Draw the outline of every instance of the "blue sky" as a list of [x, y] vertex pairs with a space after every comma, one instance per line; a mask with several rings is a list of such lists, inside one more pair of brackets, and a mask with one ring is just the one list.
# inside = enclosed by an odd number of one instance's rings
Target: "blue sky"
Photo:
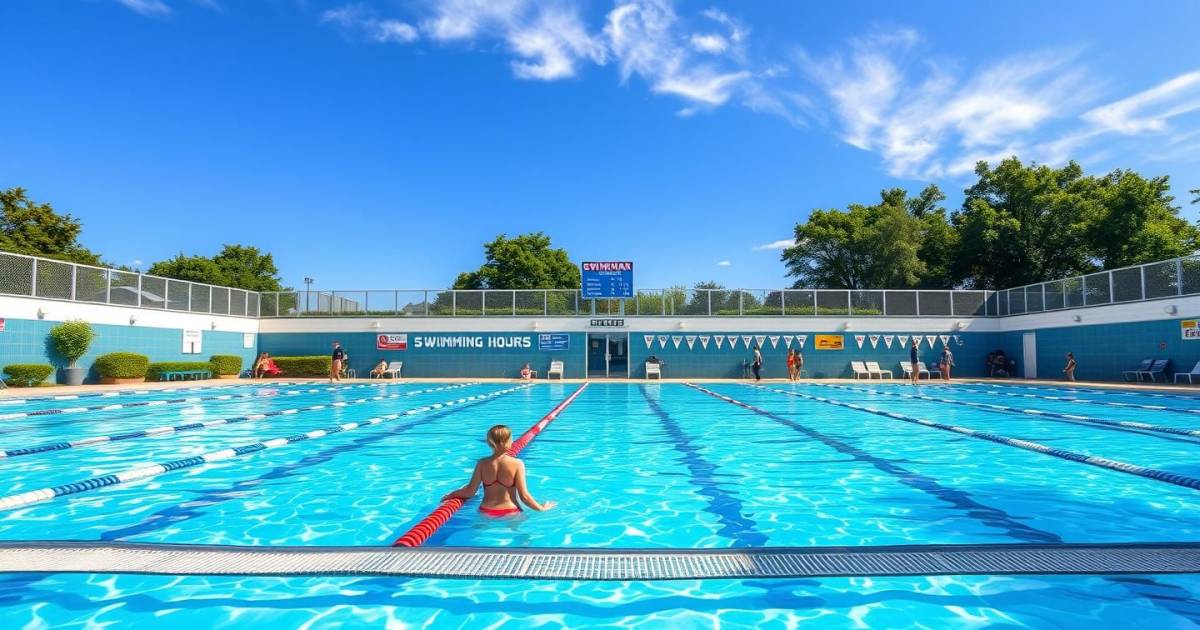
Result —
[[498, 234], [544, 230], [576, 260], [633, 259], [637, 285], [645, 288], [713, 280], [732, 286], [771, 287], [786, 284], [778, 247], [812, 208], [874, 200], [882, 187], [940, 184], [957, 206], [975, 160], [1010, 156], [1057, 164], [1073, 157], [1094, 173], [1121, 166], [1170, 177], [1186, 217], [1196, 217], [1185, 190], [1200, 187], [1200, 50], [1195, 44], [1200, 2], [719, 2], [520, 0], [379, 0], [347, 3], [312, 0], [8, 0], [0, 4], [0, 59], [8, 92], [0, 102], [0, 187], [19, 186], [84, 220], [84, 242], [116, 263], [147, 264], [179, 252], [213, 254], [224, 241], [259, 245], [274, 253], [287, 284], [311, 274], [322, 289], [438, 288], [482, 262], [482, 243]]

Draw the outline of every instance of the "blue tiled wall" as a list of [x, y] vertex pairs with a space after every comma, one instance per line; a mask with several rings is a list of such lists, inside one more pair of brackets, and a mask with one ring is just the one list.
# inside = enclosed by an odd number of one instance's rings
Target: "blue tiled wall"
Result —
[[[408, 333], [409, 348], [405, 350], [376, 350], [376, 333], [266, 333], [260, 334], [259, 348], [276, 356], [324, 355], [331, 352], [333, 340], [340, 341], [349, 356], [349, 363], [361, 378], [367, 376], [372, 367], [381, 360], [404, 362], [403, 376], [423, 378], [464, 377], [516, 378], [525, 361], [543, 377], [552, 360], [563, 360], [566, 378], [584, 378], [584, 334], [571, 332], [568, 350], [561, 351], [538, 351], [537, 333], [491, 333], [469, 332], [439, 333]], [[531, 348], [415, 348], [415, 341], [417, 336], [529, 338]]]
[[[1170, 360], [1169, 372], [1188, 372], [1200, 358], [1200, 340], [1182, 340], [1179, 321], [1196, 317], [1187, 317], [1146, 322], [1088, 325], [1041, 329], [1036, 331], [1038, 372], [1041, 378], [1060, 378], [1066, 352], [1073, 352], [1078, 363], [1076, 377], [1082, 380], [1121, 380], [1121, 372], [1135, 368], [1145, 358], [1165, 358]], [[1015, 352], [1014, 357], [1021, 358], [1021, 331], [1006, 333], [1005, 352]]]
[[[111, 352], [123, 351], [140, 353], [149, 356], [151, 361], [207, 361], [213, 354], [225, 354], [241, 356], [245, 367], [249, 367], [255, 353], [255, 348], [243, 348], [243, 334], [239, 332], [204, 330], [201, 354], [182, 354], [182, 329], [93, 324], [97, 335], [88, 353], [77, 363], [81, 367], [90, 367], [97, 356]], [[48, 331], [59, 322], [39, 320], [7, 319], [4, 332], [0, 332], [0, 370], [5, 365], [15, 363], [41, 363], [62, 367], [66, 363], [53, 352], [48, 342]], [[98, 381], [98, 375], [91, 369], [88, 378], [89, 383]], [[50, 382], [56, 378], [56, 374], [51, 376]]]

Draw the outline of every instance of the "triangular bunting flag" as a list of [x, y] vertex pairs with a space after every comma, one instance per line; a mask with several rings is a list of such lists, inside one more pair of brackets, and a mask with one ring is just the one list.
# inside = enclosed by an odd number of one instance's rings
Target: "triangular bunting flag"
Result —
[[919, 348], [920, 346], [921, 341], [921, 337], [918, 335], [912, 335], [911, 337], [911, 341], [914, 346]]
[[661, 348], [665, 349], [667, 345], [668, 337], [665, 335], [660, 335], [657, 337]]
[[948, 335], [940, 335], [939, 338], [943, 346], [947, 346], [950, 340], [950, 336]]
[[884, 335], [883, 337], [884, 343], [886, 348], [890, 349], [896, 336], [892, 335]]
[[728, 335], [728, 339], [731, 349], [736, 348], [739, 338], [735, 335]]
[[766, 336], [759, 335], [755, 337], [756, 344], [760, 348], [765, 348]]
[[687, 345], [689, 350], [693, 349], [696, 339], [696, 335], [687, 335], [685, 337]]
[[785, 335], [782, 337], [785, 344], [785, 349], [790, 349], [790, 346], [794, 337], [791, 335]]
[[675, 349], [678, 349], [683, 339], [683, 336], [672, 336], [671, 339]]
[[877, 334], [873, 334], [869, 336], [870, 343], [872, 348], [877, 348], [878, 343], [881, 336]]
[[897, 338], [901, 348], [905, 348], [910, 338], [906, 335], [901, 335]]
[[808, 335], [797, 335], [796, 338], [799, 345], [802, 350], [805, 346], [805, 343], [807, 339]]
[[767, 337], [771, 344], [772, 348], [776, 348], [778, 344], [780, 337], [779, 335], [772, 335]]
[[952, 337], [956, 345], [960, 346], [963, 345], [959, 335], [953, 335]]
[[753, 336], [749, 335], [742, 335], [741, 338], [745, 346], [749, 349], [751, 345], [751, 341], [753, 340]]
[[933, 335], [928, 335], [925, 337], [928, 347], [933, 348], [937, 340], [937, 336]]
[[702, 349], [707, 349], [710, 340], [710, 336], [706, 335], [700, 335], [699, 338]]
[[725, 339], [725, 335], [715, 335], [714, 339], [717, 349], [721, 349]]
[[854, 337], [858, 348], [861, 349], [865, 340], [866, 336], [861, 334], [855, 334]]
[[654, 339], [654, 335], [645, 335], [644, 340], [647, 348], [649, 348], [653, 345]]

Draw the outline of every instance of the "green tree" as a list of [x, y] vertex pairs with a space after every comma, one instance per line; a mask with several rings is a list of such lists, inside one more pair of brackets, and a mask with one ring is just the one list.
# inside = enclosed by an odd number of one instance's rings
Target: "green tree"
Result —
[[551, 249], [551, 238], [540, 232], [534, 232], [509, 239], [503, 234], [485, 245], [485, 262], [478, 270], [459, 274], [453, 285], [454, 289], [578, 289], [581, 285], [580, 270], [570, 260], [565, 249]]
[[1090, 254], [1106, 269], [1116, 268], [1188, 255], [1195, 252], [1200, 244], [1200, 230], [1177, 215], [1180, 209], [1171, 205], [1175, 198], [1170, 195], [1168, 177], [1164, 176], [1147, 179], [1133, 171], [1117, 169], [1096, 181], [1092, 190], [1093, 202], [1088, 205], [1095, 214], [1089, 218], [1086, 234]]
[[916, 255], [926, 268], [920, 275], [917, 287], [927, 289], [950, 289], [955, 284], [952, 272], [955, 254], [958, 246], [958, 235], [951, 224], [947, 210], [939, 204], [947, 198], [937, 185], [929, 185], [915, 197], [907, 199], [905, 203], [910, 215], [921, 222], [920, 246]]
[[40, 256], [90, 265], [100, 265], [100, 257], [84, 247], [77, 240], [82, 228], [81, 223], [69, 214], [61, 215], [55, 212], [50, 204], [36, 202], [30, 199], [23, 188], [17, 187], [0, 191], [0, 250], [23, 254]]
[[170, 259], [154, 263], [148, 270], [149, 274], [182, 280], [266, 292], [285, 290], [281, 283], [271, 254], [261, 252], [257, 247], [226, 244], [219, 253], [211, 258], [196, 255], [188, 256], [181, 253]]

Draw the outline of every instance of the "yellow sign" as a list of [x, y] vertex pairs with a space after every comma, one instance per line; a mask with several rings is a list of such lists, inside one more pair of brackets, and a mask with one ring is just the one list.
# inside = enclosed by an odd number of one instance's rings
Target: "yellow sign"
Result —
[[814, 348], [817, 350], [844, 350], [844, 335], [814, 335]]
[[1181, 320], [1181, 335], [1183, 340], [1200, 340], [1200, 327], [1197, 320]]

